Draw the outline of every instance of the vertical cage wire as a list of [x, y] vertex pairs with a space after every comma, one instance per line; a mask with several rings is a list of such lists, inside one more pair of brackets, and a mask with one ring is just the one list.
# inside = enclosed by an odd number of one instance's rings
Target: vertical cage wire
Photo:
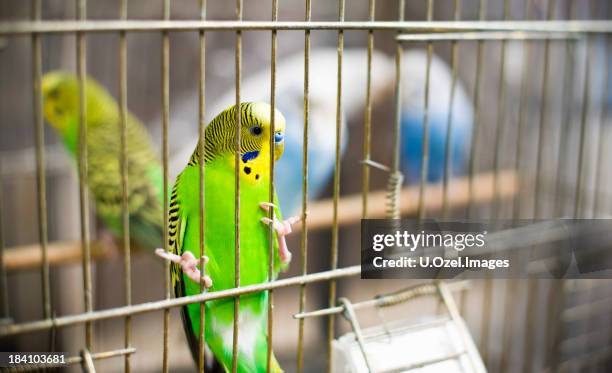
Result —
[[[483, 56], [484, 41], [478, 39], [477, 46], [477, 51], [475, 67], [475, 76], [473, 96], [474, 104], [474, 123], [471, 136], [468, 172], [469, 188], [469, 202], [466, 210], [467, 218], [474, 217], [475, 209], [474, 203], [475, 199], [476, 188], [474, 180], [477, 164], [477, 158], [479, 142], [479, 135], [481, 123], [480, 108], [480, 92]], [[486, 21], [487, 5], [487, 0], [479, 0], [478, 11], [480, 21]]]
[[[583, 192], [583, 165], [585, 154], [585, 142], [587, 126], [587, 118], [589, 106], [590, 74], [590, 64], [589, 57], [591, 53], [592, 43], [588, 35], [584, 42], [586, 46], [584, 65], [581, 109], [580, 116], [579, 144], [576, 169], [576, 183], [574, 188], [572, 217], [576, 219], [580, 218], [583, 214], [582, 208]], [[559, 341], [555, 343], [555, 347], [558, 347], [555, 353], [556, 357], [555, 362], [555, 369], [560, 365], [559, 356], [562, 352], [561, 347], [565, 333], [563, 315], [558, 322], [559, 331], [557, 335]], [[576, 280], [565, 281], [561, 280], [561, 290], [564, 299], [566, 297], [565, 293], [568, 292], [567, 285], [575, 284]], [[579, 362], [573, 359], [569, 364], [575, 367]], [[563, 308], [563, 303], [560, 304]]]
[[[504, 40], [501, 45], [500, 57], [501, 61], [498, 85], [498, 96], [497, 123], [495, 138], [495, 155], [494, 164], [495, 170], [494, 193], [494, 201], [492, 217], [496, 219], [502, 219], [502, 201], [498, 194], [499, 186], [499, 173], [501, 169], [501, 148], [506, 132], [506, 81], [505, 77], [507, 42]], [[506, 280], [505, 289], [506, 293], [504, 303], [505, 315], [502, 327], [502, 351], [507, 351], [500, 357], [499, 366], [500, 372], [508, 371], [512, 352], [514, 346], [512, 342], [512, 333], [516, 320], [516, 312], [510, 312], [514, 299], [517, 299], [519, 282], [515, 279]], [[503, 20], [508, 20], [510, 17], [510, 0], [504, 0]], [[552, 4], [555, 0], [549, 0], [549, 9], [555, 9]]]
[[[368, 213], [368, 198], [370, 179], [370, 171], [369, 166], [366, 162], [370, 160], [371, 156], [371, 136], [372, 114], [372, 97], [371, 86], [372, 54], [374, 47], [374, 34], [373, 29], [369, 29], [367, 37], [367, 66], [366, 89], [365, 109], [364, 118], [364, 133], [362, 151], [363, 155], [362, 174], [362, 218], [366, 220]], [[368, 6], [369, 22], [375, 22], [375, 12], [376, 0], [368, 0]]]
[[[493, 158], [494, 169], [493, 202], [492, 213], [491, 215], [493, 219], [497, 219], [501, 218], [501, 197], [499, 192], [500, 186], [500, 180], [499, 175], [501, 170], [502, 156], [502, 146], [506, 129], [506, 78], [505, 80], [506, 66], [507, 40], [502, 40], [500, 48], [500, 66], [498, 84], [497, 100], [498, 106], [496, 114], [496, 122], [494, 138], [495, 145]], [[510, 1], [504, 0], [502, 19], [507, 22], [510, 18]], [[549, 3], [555, 0], [550, 0]]]
[[[530, 110], [525, 108], [528, 104], [529, 83], [532, 81], [531, 70], [527, 68], [532, 56], [534, 44], [527, 40], [523, 44], [523, 51], [522, 72], [518, 113], [517, 136], [514, 163], [515, 169], [519, 175], [519, 185], [524, 185], [525, 181], [523, 180], [524, 172], [521, 168], [522, 164], [522, 152], [524, 151], [526, 112]], [[534, 335], [533, 326], [533, 322], [528, 317], [535, 317], [535, 301], [537, 294], [536, 290], [539, 285], [538, 281], [533, 279], [529, 279], [526, 284], [526, 315], [523, 327], [525, 332], [525, 340], [522, 353], [523, 358], [522, 363], [522, 372], [529, 372], [533, 364], [533, 339]], [[512, 211], [514, 220], [519, 220], [522, 216], [522, 198], [526, 195], [520, 192], [522, 188], [519, 188], [519, 193], [514, 197]], [[532, 20], [534, 3], [526, 0], [525, 9], [525, 19]]]
[[[391, 167], [392, 173], [391, 177], [396, 178], [400, 173], [400, 162], [401, 130], [401, 116], [402, 94], [402, 83], [401, 85], [402, 74], [401, 69], [403, 52], [402, 47], [399, 43], [396, 43], [395, 58], [395, 111], [393, 133], [393, 141]], [[400, 215], [398, 203], [396, 195], [390, 195], [390, 199], [387, 212], [387, 217], [392, 218], [399, 218]], [[404, 22], [405, 6], [405, 0], [398, 0], [398, 22]], [[390, 189], [388, 192], [391, 193]]]
[[84, 349], [86, 350], [82, 350], [80, 354], [81, 358], [81, 362], [83, 369], [84, 372], [89, 373], [93, 373], [97, 370], [95, 370], [94, 360], [92, 354], [88, 351], [90, 350]]
[[[566, 52], [564, 60], [565, 61], [563, 73], [564, 78], [563, 87], [563, 106], [564, 110], [561, 125], [558, 148], [557, 149], [561, 155], [558, 165], [558, 170], [553, 185], [552, 195], [555, 202], [557, 217], [563, 217], [566, 211], [567, 201], [569, 197], [567, 183], [568, 175], [566, 167], [563, 166], [568, 163], [571, 155], [570, 152], [561, 152], [569, 147], [570, 138], [569, 134], [571, 127], [571, 118], [573, 114], [574, 98], [572, 87], [574, 82], [576, 65], [576, 40], [566, 40]], [[576, 11], [576, 1], [572, 0], [568, 0], [566, 4], [566, 19], [573, 19]]]
[[[605, 70], [603, 78], [604, 83], [601, 97], [600, 99], [602, 103], [597, 132], [597, 153], [595, 172], [595, 191], [593, 205], [593, 217], [603, 217], [605, 211], [606, 201], [601, 199], [605, 192], [603, 179], [606, 166], [605, 158], [606, 152], [606, 139], [610, 135], [603, 133], [602, 130], [608, 118], [608, 113], [607, 96], [610, 88], [609, 83], [610, 76], [609, 69], [609, 45], [610, 39], [608, 35], [603, 35], [604, 60]], [[609, 15], [609, 5], [606, 13]]]
[[[3, 200], [3, 191], [2, 187], [4, 179], [0, 177], [0, 303], [0, 322], [10, 322], [9, 299], [4, 257], [5, 251], [4, 234], [2, 213], [4, 207]], [[0, 159], [0, 176], [2, 173], [2, 162]]]
[[[199, 30], [199, 73], [198, 96], [199, 100], [198, 111], [199, 158], [198, 162], [199, 172], [199, 213], [200, 219], [199, 234], [200, 256], [200, 269], [201, 273], [200, 284], [200, 292], [205, 292], [204, 276], [206, 276], [205, 261], [205, 227], [206, 223], [205, 214], [205, 155], [206, 143], [205, 128], [206, 124], [205, 119], [205, 110], [206, 106], [205, 91], [205, 77], [206, 67], [205, 63], [206, 51], [206, 36], [204, 30]], [[199, 306], [200, 325], [198, 333], [198, 372], [204, 373], [205, 367], [205, 302], [201, 302]], [[206, 0], [199, 0], [200, 12], [200, 20], [206, 20], [206, 8], [207, 4]]]
[[[274, 192], [274, 174], [275, 152], [275, 137], [276, 81], [277, 43], [277, 30], [271, 30], [271, 72], [270, 95], [270, 123], [269, 146], [269, 163], [270, 167], [269, 174], [269, 202], [271, 205], [268, 210], [269, 218], [273, 221], [268, 226], [268, 239], [269, 243], [268, 260], [268, 281], [273, 281], [274, 261], [274, 221], [275, 217]], [[274, 290], [270, 289], [268, 293], [267, 345], [266, 358], [266, 372], [269, 373], [271, 368], [272, 356], [273, 326], [273, 295]], [[278, 0], [272, 0], [272, 22], [278, 21]]]
[[[519, 173], [519, 185], [524, 186], [526, 180], [523, 180], [522, 160], [521, 156], [525, 146], [524, 144], [525, 138], [524, 134], [526, 130], [525, 125], [526, 120], [525, 115], [525, 108], [528, 104], [529, 83], [531, 82], [531, 69], [527, 68], [533, 52], [533, 43], [526, 39], [523, 43], [523, 58], [522, 62], [521, 79], [518, 107], [517, 139], [514, 157], [514, 169]], [[512, 219], [517, 220], [521, 218], [522, 214], [522, 198], [526, 194], [520, 192], [522, 188], [519, 188], [519, 192], [514, 197], [512, 211]], [[524, 19], [531, 20], [533, 13], [532, 1], [526, 0], [525, 5], [525, 10]]]
[[[83, 31], [76, 34], [77, 42], [77, 62], [79, 93], [79, 187], [82, 252], [83, 282], [85, 311], [90, 313], [93, 309], [92, 304], [91, 256], [89, 222], [89, 195], [87, 186], [88, 180], [87, 124], [86, 75], [86, 35]], [[92, 351], [93, 345], [93, 324], [89, 320], [85, 325], [85, 330], [86, 346], [87, 350]], [[79, 20], [84, 21], [87, 17], [87, 4], [86, 0], [78, 0], [77, 5], [77, 16]]]
[[[538, 127], [538, 143], [536, 163], [536, 174], [534, 196], [535, 197], [532, 215], [534, 219], [540, 218], [540, 205], [539, 201], [540, 191], [542, 181], [540, 175], [542, 159], [543, 155], [546, 117], [546, 96], [548, 85], [548, 72], [550, 41], [545, 39], [544, 44], [543, 76], [541, 81], [540, 108], [540, 113]], [[535, 318], [537, 317], [536, 308], [539, 297], [539, 289], [541, 282], [535, 279], [529, 279], [527, 282], [527, 305], [525, 325], [525, 342], [523, 351], [524, 357], [524, 362], [523, 371], [527, 371], [532, 369], [534, 362], [533, 354], [535, 334]], [[548, 0], [546, 15], [546, 20], [551, 21], [554, 8], [554, 0]], [[527, 49], [524, 70], [529, 57], [529, 49]], [[517, 159], [519, 159], [520, 155], [517, 145]], [[515, 211], [520, 217], [520, 211]], [[519, 124], [519, 131], [522, 129]], [[522, 116], [522, 111], [518, 114]], [[519, 137], [519, 142], [521, 141], [521, 137]]]
[[[429, 155], [429, 100], [430, 78], [431, 66], [433, 51], [433, 43], [429, 40], [427, 43], [427, 57], [425, 77], [424, 90], [423, 115], [422, 122], [423, 127], [422, 132], [422, 145], [421, 170], [419, 192], [419, 199], [417, 213], [418, 220], [421, 221], [425, 218], [426, 210], [425, 202], [426, 196], [426, 186], [428, 177]], [[427, 13], [426, 17], [428, 22], [433, 21], [433, 0], [427, 0]]]
[[[241, 115], [240, 110], [241, 94], [240, 90], [241, 84], [242, 62], [242, 35], [241, 30], [237, 30], [235, 44], [235, 90], [236, 106], [235, 115], [236, 119], [235, 136], [235, 228], [235, 287], [240, 287], [240, 188], [240, 180], [239, 176], [241, 136]], [[232, 373], [237, 373], [239, 324], [238, 316], [239, 310], [240, 298], [238, 295], [234, 300], [233, 340], [232, 359]], [[241, 22], [243, 15], [243, 4], [242, 0], [236, 0], [236, 18]]]
[[[341, 139], [342, 133], [342, 63], [344, 43], [344, 30], [339, 28], [338, 34], [337, 77], [336, 118], [335, 167], [333, 181], [333, 216], [332, 231], [331, 254], [330, 262], [332, 271], [338, 268], [338, 253], [339, 235], [338, 206], [340, 194]], [[335, 319], [333, 315], [328, 318], [327, 333], [327, 372], [331, 372], [332, 366], [332, 344], [335, 332]], [[336, 302], [337, 283], [335, 279], [332, 279], [329, 284], [329, 304], [331, 308]], [[338, 0], [338, 22], [344, 22], [345, 14], [345, 0]]]
[[588, 126], [587, 117], [589, 108], [590, 92], [590, 58], [592, 47], [592, 43], [590, 38], [588, 35], [585, 39], [584, 43], [586, 43], [586, 50], [584, 63], [582, 99], [582, 104], [580, 120], [580, 127], [579, 142], [578, 157], [576, 173], [577, 173], [574, 199], [573, 218], [579, 218], [584, 215], [583, 208], [583, 189], [584, 169], [583, 165], [585, 157], [586, 146], [585, 142], [586, 138], [586, 131]]
[[[300, 249], [302, 262], [301, 265], [301, 273], [303, 276], [307, 274], [307, 265], [308, 229], [307, 225], [308, 205], [308, 154], [309, 132], [309, 97], [310, 75], [310, 51], [311, 45], [310, 30], [305, 30], [304, 41], [304, 76], [303, 99], [303, 119], [304, 117], [302, 164], [303, 169], [302, 180], [302, 201]], [[297, 373], [302, 373], [304, 368], [304, 319], [299, 319], [298, 324], [297, 359]], [[299, 294], [299, 313], [304, 312], [306, 304], [306, 285], [301, 283]], [[306, 0], [305, 7], [305, 22], [311, 22], [311, 0]]]
[[[128, 102], [127, 95], [127, 44], [125, 31], [119, 32], [119, 77], [120, 125], [120, 155], [119, 159], [120, 165], [120, 173], [122, 197], [121, 217], [122, 223], [122, 236], [124, 276], [124, 301], [127, 307], [132, 304], [131, 283], [131, 257], [130, 234], [128, 189], [129, 177], [128, 178], [127, 141]], [[131, 340], [131, 316], [126, 316], [124, 323], [124, 348], [130, 348]], [[121, 0], [119, 7], [119, 18], [123, 20], [127, 20], [127, 0]], [[124, 355], [124, 372], [129, 373], [131, 370], [131, 354]]]
[[[519, 175], [519, 185], [526, 184], [522, 177], [528, 178], [523, 174], [527, 171], [522, 170], [522, 156], [525, 145], [524, 143], [525, 139], [526, 111], [530, 111], [529, 108], [525, 109], [528, 104], [528, 100], [529, 84], [532, 80], [532, 70], [527, 68], [533, 53], [533, 43], [526, 40], [523, 44], [523, 51], [522, 72], [518, 113], [517, 137], [514, 162], [514, 166]], [[525, 332], [525, 335], [522, 354], [523, 358], [522, 363], [522, 371], [526, 372], [530, 371], [533, 365], [533, 353], [534, 343], [533, 339], [535, 335], [534, 324], [532, 318], [536, 316], [535, 303], [537, 295], [537, 289], [540, 283], [534, 279], [528, 279], [526, 285], [526, 315], [523, 327]], [[519, 191], [513, 201], [512, 214], [514, 221], [519, 219], [523, 216], [522, 207], [522, 199], [525, 195], [519, 187]], [[532, 20], [534, 3], [527, 1], [525, 5], [525, 19]]]
[[[564, 323], [562, 318], [567, 296], [566, 291], [567, 282], [564, 280], [555, 280], [553, 284], [553, 288], [550, 293], [550, 298], [555, 308], [554, 316], [551, 320], [549, 326], [551, 328], [547, 334], [548, 340], [550, 347], [548, 360], [552, 371], [557, 371], [561, 362], [560, 359], [561, 346], [565, 333]], [[567, 40], [564, 70], [565, 79], [563, 84], [563, 102], [565, 109], [560, 135], [559, 150], [566, 148], [570, 140], [569, 132], [571, 123], [571, 117], [573, 113], [574, 96], [571, 87], [574, 80], [576, 65], [576, 42]], [[570, 156], [569, 152], [560, 152], [560, 154], [565, 154], [558, 166], [558, 171], [556, 177], [556, 182], [553, 190], [555, 193], [558, 216], [561, 217], [564, 215], [568, 194], [567, 189], [567, 171], [563, 164], [567, 164]], [[568, 1], [567, 8], [567, 18], [572, 20], [576, 11], [576, 1]], [[560, 184], [562, 190], [558, 190]]]
[[[454, 39], [451, 43], [451, 54], [450, 58], [451, 76], [451, 83], [449, 95], [449, 101], [444, 152], [445, 156], [444, 161], [444, 171], [442, 183], [443, 187], [442, 198], [442, 214], [443, 218], [448, 218], [450, 207], [448, 199], [449, 187], [449, 182], [451, 178], [451, 152], [453, 122], [452, 120], [454, 103], [456, 90], [458, 57], [458, 42]], [[453, 0], [454, 15], [453, 18], [455, 21], [459, 21], [461, 17], [461, 0]], [[459, 303], [462, 305], [464, 304], [463, 300]], [[464, 293], [462, 291], [462, 299]]]
[[[500, 56], [501, 62], [499, 75], [497, 100], [498, 106], [496, 115], [497, 117], [494, 138], [495, 136], [494, 163], [493, 207], [492, 210], [492, 218], [497, 219], [500, 208], [498, 203], [499, 173], [500, 171], [502, 134], [504, 129], [505, 109], [505, 68], [506, 40], [502, 40]], [[489, 344], [492, 310], [493, 288], [493, 280], [488, 277], [484, 281], [483, 294], [483, 314], [481, 326], [481, 342], [484, 365], [488, 365]], [[508, 20], [510, 10], [508, 1], [504, 0], [502, 19]], [[529, 0], [526, 0], [526, 7], [528, 7]]]
[[[501, 44], [500, 58], [501, 62], [498, 83], [497, 101], [498, 105], [496, 114], [497, 120], [494, 137], [495, 146], [494, 150], [494, 173], [493, 196], [492, 218], [496, 219], [500, 218], [501, 210], [501, 203], [499, 195], [500, 180], [499, 175], [501, 168], [501, 154], [502, 144], [505, 126], [505, 75], [506, 53], [507, 41], [502, 39]], [[484, 294], [483, 299], [483, 320], [481, 334], [481, 343], [483, 350], [483, 361], [487, 364], [491, 318], [492, 313], [493, 281], [488, 278], [485, 281], [483, 290]], [[510, 5], [508, 0], [504, 0], [502, 17], [504, 21], [509, 20], [510, 12]], [[517, 283], [510, 279], [506, 284], [510, 294], [514, 294]], [[510, 303], [512, 298], [507, 293], [505, 302]], [[502, 335], [502, 345], [506, 342], [505, 335]], [[511, 325], [510, 320], [505, 320], [503, 324]], [[502, 355], [502, 360], [508, 357], [509, 353]], [[501, 362], [502, 367], [506, 362]], [[528, 0], [525, 5], [528, 7]], [[514, 317], [513, 313], [510, 318]]]
[[[554, 204], [556, 217], [564, 217], [567, 195], [567, 171], [564, 165], [568, 163], [570, 152], [562, 152], [561, 150], [567, 147], [570, 140], [569, 135], [571, 117], [573, 113], [573, 93], [572, 86], [574, 79], [576, 60], [576, 40], [566, 40], [565, 45], [565, 54], [563, 72], [564, 77], [562, 91], [563, 115], [560, 126], [558, 148], [560, 158], [554, 178], [551, 191]], [[553, 307], [553, 313], [547, 322], [546, 344], [547, 352], [546, 361], [553, 372], [559, 369], [561, 344], [565, 334], [562, 319], [562, 313], [566, 298], [565, 290], [566, 280], [553, 280], [548, 300]], [[566, 5], [566, 19], [573, 19], [577, 1], [567, 0]]]
[[[449, 102], [449, 110], [447, 124], [447, 135], [445, 147], [445, 169], [443, 183], [443, 217], [447, 219], [450, 207], [448, 199], [449, 188], [448, 184], [451, 176], [450, 174], [451, 164], [450, 159], [452, 148], [451, 150], [452, 130], [452, 117], [458, 74], [459, 41], [451, 41], [451, 63], [452, 75], [451, 90]], [[460, 294], [459, 305], [459, 309], [460, 315], [465, 315], [466, 311], [468, 292], [467, 290], [462, 290]], [[462, 0], [454, 0], [454, 21], [460, 21], [462, 16]]]
[[[475, 200], [475, 185], [474, 178], [476, 173], [478, 149], [480, 137], [479, 138], [481, 124], [480, 101], [481, 81], [484, 47], [484, 41], [480, 40], [477, 43], [474, 89], [473, 93], [474, 107], [474, 122], [471, 137], [471, 143], [469, 159], [469, 169], [468, 173], [469, 185], [469, 199], [467, 211], [467, 218], [472, 218], [475, 213], [474, 198]], [[486, 349], [488, 345], [488, 338], [489, 328], [488, 321], [483, 316], [480, 328], [481, 330], [479, 344], [483, 360], [486, 364], [487, 358], [486, 353]], [[490, 300], [487, 299], [487, 294], [491, 293], [492, 284], [490, 279], [485, 279], [483, 290], [483, 303], [484, 313], [486, 314], [486, 308], [490, 306]], [[487, 17], [488, 0], [480, 0], [478, 5], [479, 21], [485, 21]]]
[[[169, 251], [169, 228], [167, 223], [169, 218], [169, 198], [168, 194], [169, 186], [169, 132], [169, 123], [170, 119], [169, 108], [169, 97], [170, 93], [169, 80], [170, 49], [169, 35], [168, 31], [162, 31], [162, 80], [161, 84], [162, 106], [162, 148], [163, 178], [163, 228], [164, 250]], [[163, 356], [162, 369], [164, 373], [169, 372], [169, 335], [170, 309], [164, 309], [163, 316]], [[165, 298], [170, 299], [171, 293], [170, 286], [170, 261], [164, 264], [164, 284]], [[170, 20], [170, 0], [163, 0], [163, 20]]]
[[[31, 36], [32, 50], [33, 101], [35, 129], [37, 181], [39, 240], [42, 254], [41, 273], [42, 298], [43, 308], [43, 317], [48, 319], [51, 315], [50, 282], [49, 278], [48, 241], [47, 207], [46, 188], [44, 145], [44, 126], [42, 112], [42, 96], [41, 92], [42, 68], [42, 55], [40, 35], [35, 34]], [[42, 5], [40, 0], [32, 0], [32, 21], [40, 21], [42, 12]]]
[[[543, 63], [544, 65], [541, 83], [540, 106], [540, 110], [538, 132], [536, 167], [535, 176], [536, 174], [534, 196], [535, 196], [533, 217], [537, 219], [542, 217], [542, 204], [540, 200], [542, 196], [542, 189], [545, 181], [540, 172], [544, 166], [544, 159], [545, 137], [548, 131], [546, 113], [547, 115], [548, 103], [547, 97], [549, 86], [550, 44], [550, 40], [544, 40], [544, 48]], [[553, 14], [556, 4], [555, 0], [548, 0], [546, 15], [546, 20], [549, 21], [553, 19]]]

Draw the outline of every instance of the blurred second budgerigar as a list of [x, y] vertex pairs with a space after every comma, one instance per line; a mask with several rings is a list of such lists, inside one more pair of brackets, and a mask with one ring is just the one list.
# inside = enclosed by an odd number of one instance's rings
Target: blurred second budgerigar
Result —
[[[108, 91], [90, 76], [85, 82], [87, 141], [88, 185], [95, 203], [96, 214], [113, 234], [119, 237], [122, 233], [122, 215], [121, 152], [121, 142], [120, 137], [121, 115], [117, 103]], [[141, 122], [129, 113], [126, 124], [127, 142], [128, 198], [130, 237], [138, 246], [151, 251], [162, 244], [163, 196], [163, 185], [161, 166], [148, 132]], [[70, 156], [76, 160], [79, 153], [80, 94], [79, 81], [75, 75], [67, 72], [57, 71], [45, 74], [42, 80], [42, 89], [45, 119], [57, 132]]]

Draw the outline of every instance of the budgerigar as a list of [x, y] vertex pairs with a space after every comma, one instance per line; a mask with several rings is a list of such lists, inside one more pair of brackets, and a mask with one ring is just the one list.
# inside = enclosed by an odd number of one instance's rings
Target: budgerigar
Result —
[[[86, 89], [86, 106], [88, 185], [94, 200], [97, 215], [111, 232], [119, 237], [122, 233], [122, 194], [120, 166], [120, 126], [121, 120], [119, 107], [108, 91], [92, 78], [87, 78], [85, 85]], [[141, 247], [152, 251], [163, 243], [163, 191], [161, 166], [155, 152], [147, 130], [133, 115], [128, 114], [127, 125], [128, 196], [130, 232], [131, 239]], [[70, 155], [76, 159], [78, 155], [79, 133], [79, 82], [74, 74], [57, 71], [45, 74], [42, 80], [42, 92], [44, 103], [44, 116], [51, 126], [57, 131]]]
[[[310, 76], [309, 85], [309, 143], [308, 192], [310, 199], [317, 199], [323, 194], [332, 179], [335, 163], [337, 83], [337, 48], [319, 47], [312, 49], [309, 61]], [[282, 209], [287, 214], [298, 214], [301, 208], [302, 195], [304, 104], [304, 56], [302, 52], [279, 59], [276, 71], [276, 107], [283, 113], [290, 131], [285, 138], [286, 148], [283, 156], [275, 167], [275, 180]], [[350, 130], [347, 121], [352, 120], [362, 123], [365, 109], [367, 66], [367, 50], [363, 48], [346, 48], [343, 53], [342, 88], [342, 125], [341, 155], [345, 153]], [[172, 112], [172, 122], [177, 131], [173, 132], [174, 137], [192, 139], [197, 130], [192, 124], [197, 122], [198, 106], [193, 104], [197, 99], [197, 91], [190, 97], [180, 100]], [[372, 97], [375, 101], [393, 89], [393, 60], [380, 52], [374, 51], [372, 55]], [[241, 85], [241, 98], [246, 101], [270, 100], [270, 82], [271, 70], [267, 68], [245, 78]], [[207, 111], [217, 113], [236, 101], [233, 89], [219, 97], [208, 95]], [[173, 152], [171, 169], [181, 169], [190, 156], [191, 147], [181, 148]]]
[[[449, 106], [452, 77], [450, 67], [434, 54], [431, 61], [428, 110], [429, 144], [428, 181], [434, 182], [442, 180], [444, 173], [447, 127], [449, 110], [452, 110], [452, 128], [450, 168], [452, 175], [459, 175], [465, 171], [470, 145], [471, 135], [474, 119], [473, 106], [461, 82], [457, 79], [452, 109]], [[422, 50], [412, 50], [404, 52], [402, 63], [402, 106], [401, 110], [402, 142], [401, 154], [402, 170], [407, 182], [417, 182], [421, 177], [421, 168], [423, 141], [423, 118], [427, 57], [427, 53]]]
[[[240, 206], [240, 285], [244, 286], [269, 281], [269, 228], [265, 224], [273, 223], [276, 230], [274, 246], [274, 272], [272, 278], [276, 278], [279, 271], [287, 266], [290, 259], [284, 236], [291, 231], [290, 224], [296, 220], [280, 221], [280, 212], [276, 205], [268, 205], [269, 194], [271, 107], [264, 103], [242, 103], [239, 108], [241, 119]], [[232, 106], [215, 117], [208, 125], [205, 131], [205, 252], [208, 261], [206, 267], [206, 284], [211, 292], [235, 287], [235, 126], [236, 106]], [[169, 246], [172, 253], [166, 253], [160, 250], [158, 254], [181, 265], [173, 265], [172, 278], [176, 296], [200, 294], [199, 271], [196, 267], [200, 253], [200, 204], [199, 197], [200, 175], [200, 147], [197, 146], [187, 165], [177, 178], [171, 196], [169, 223]], [[265, 372], [267, 365], [267, 291], [240, 296], [239, 309], [238, 372], [248, 373]], [[230, 298], [206, 302], [205, 333], [206, 342], [216, 358], [227, 371], [232, 369], [234, 299]], [[200, 323], [199, 303], [183, 307], [184, 326], [194, 358], [197, 352]], [[280, 111], [275, 111], [274, 154], [275, 160], [279, 159], [284, 149], [285, 120]], [[282, 372], [274, 356], [271, 363], [271, 372]], [[275, 221], [267, 219], [268, 209], [274, 207]]]

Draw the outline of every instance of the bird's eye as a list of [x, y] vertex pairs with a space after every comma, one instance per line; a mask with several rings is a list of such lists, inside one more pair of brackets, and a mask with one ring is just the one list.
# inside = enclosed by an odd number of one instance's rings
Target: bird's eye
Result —
[[49, 98], [53, 99], [57, 99], [59, 96], [59, 90], [57, 89], [51, 89], [53, 90], [49, 91], [49, 95], [48, 93]]
[[252, 135], [258, 136], [262, 134], [262, 128], [259, 126], [252, 126], [254, 127], [250, 127], [250, 129], [249, 129]]

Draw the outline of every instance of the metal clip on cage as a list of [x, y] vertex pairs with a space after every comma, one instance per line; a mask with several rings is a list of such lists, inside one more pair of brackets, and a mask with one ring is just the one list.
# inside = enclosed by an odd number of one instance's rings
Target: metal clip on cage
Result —
[[[369, 300], [353, 303], [346, 298], [339, 298], [339, 306], [294, 315], [298, 319], [336, 314], [341, 314], [350, 324], [353, 332], [334, 340], [334, 372], [367, 372], [374, 373], [407, 372], [425, 367], [436, 367], [446, 372], [487, 372], [480, 356], [451, 295], [451, 290], [461, 290], [468, 286], [467, 280], [452, 283], [438, 282], [419, 284], [396, 292], [378, 296]], [[423, 322], [406, 326], [406, 321], [401, 321], [388, 323], [379, 312], [382, 325], [366, 329], [362, 329], [356, 315], [356, 310], [373, 307], [378, 311], [386, 307], [395, 306], [425, 296], [436, 296], [445, 307], [447, 315]], [[416, 337], [420, 340], [422, 350], [430, 349], [434, 356], [413, 359], [420, 347], [408, 342]], [[445, 342], [449, 348], [445, 351], [436, 354], [432, 346], [442, 349]], [[406, 346], [411, 346], [413, 353], [399, 351]], [[437, 335], [436, 344], [427, 345], [427, 338], [432, 342]], [[364, 360], [356, 358], [360, 354]]]

